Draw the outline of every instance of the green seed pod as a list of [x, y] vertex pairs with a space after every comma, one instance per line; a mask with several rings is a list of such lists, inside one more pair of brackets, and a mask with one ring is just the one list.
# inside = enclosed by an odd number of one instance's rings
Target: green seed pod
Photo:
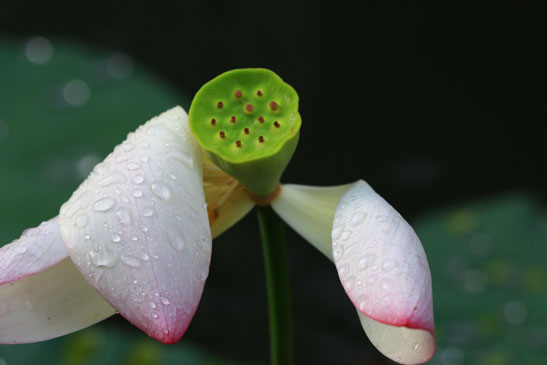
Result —
[[298, 112], [298, 96], [295, 90], [271, 70], [255, 68], [231, 70], [222, 74], [207, 83], [197, 92], [192, 103], [189, 114], [190, 127], [195, 137], [217, 166], [235, 178], [251, 192], [259, 196], [266, 196], [274, 191], [284, 170], [293, 154], [298, 142], [301, 118]]

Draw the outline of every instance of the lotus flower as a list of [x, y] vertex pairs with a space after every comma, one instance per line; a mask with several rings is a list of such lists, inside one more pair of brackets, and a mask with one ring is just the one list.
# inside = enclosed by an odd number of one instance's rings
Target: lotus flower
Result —
[[[0, 343], [12, 344], [41, 341], [60, 336], [85, 328], [118, 312], [129, 321], [152, 337], [164, 343], [174, 343], [182, 337], [196, 311], [208, 273], [211, 254], [211, 240], [234, 224], [252, 209], [255, 203], [243, 187], [234, 179], [213, 165], [202, 152], [189, 128], [187, 115], [182, 108], [176, 107], [149, 121], [127, 137], [90, 175], [62, 207], [59, 216], [23, 233], [20, 239], [0, 248]], [[402, 363], [417, 363], [427, 361], [434, 351], [431, 281], [427, 260], [419, 239], [405, 220], [362, 180], [353, 184], [330, 188], [284, 185], [271, 203], [274, 210], [293, 228], [336, 264], [342, 284], [356, 308], [363, 327], [373, 344], [387, 356]]]

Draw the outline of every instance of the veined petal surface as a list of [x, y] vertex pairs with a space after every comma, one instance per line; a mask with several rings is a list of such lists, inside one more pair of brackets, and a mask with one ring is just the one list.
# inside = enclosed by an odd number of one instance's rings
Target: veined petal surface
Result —
[[203, 191], [201, 151], [189, 130], [187, 116], [181, 107], [176, 107], [149, 121], [133, 133], [100, 164], [61, 209], [60, 220], [61, 232], [73, 261], [91, 285], [126, 318], [154, 338], [165, 343], [177, 342], [188, 326], [197, 308], [208, 273], [211, 253], [211, 237]]
[[115, 311], [82, 276], [70, 259], [66, 259], [46, 270], [0, 286], [0, 343], [6, 344], [27, 343], [46, 340], [64, 335], [85, 328], [113, 315]]
[[[412, 228], [396, 211], [365, 182], [359, 181], [342, 196], [335, 213], [332, 232], [333, 257], [342, 283], [348, 295], [358, 310], [370, 319], [391, 326], [400, 327], [399, 331], [406, 332], [405, 339], [414, 331], [416, 338], [411, 347], [433, 350], [418, 362], [427, 361], [434, 353], [432, 291], [430, 271], [426, 256], [420, 241]], [[391, 327], [392, 333], [402, 333]], [[393, 360], [405, 362], [403, 358]], [[392, 339], [397, 337], [390, 334]]]
[[48, 221], [44, 222], [37, 227], [25, 230], [20, 238], [0, 248], [0, 285], [1, 285], [41, 272], [58, 263], [68, 256], [68, 252], [63, 242], [59, 229], [58, 219], [56, 217]]

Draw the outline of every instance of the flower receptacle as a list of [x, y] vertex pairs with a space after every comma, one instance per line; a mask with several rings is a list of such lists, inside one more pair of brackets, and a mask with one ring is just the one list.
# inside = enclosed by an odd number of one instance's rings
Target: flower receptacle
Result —
[[298, 142], [301, 118], [298, 112], [298, 96], [295, 90], [271, 70], [256, 68], [229, 70], [204, 85], [195, 96], [190, 109], [189, 117], [191, 129], [195, 137], [209, 156], [212, 162], [236, 179], [252, 193], [259, 196], [270, 194], [275, 190], [281, 176], [296, 148]]

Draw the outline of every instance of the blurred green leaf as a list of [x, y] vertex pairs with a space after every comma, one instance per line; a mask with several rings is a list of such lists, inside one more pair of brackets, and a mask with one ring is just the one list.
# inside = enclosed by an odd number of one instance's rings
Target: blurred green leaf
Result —
[[547, 236], [543, 227], [545, 222], [537, 204], [530, 196], [522, 194], [504, 196], [432, 213], [413, 224], [425, 247], [432, 272], [435, 314], [438, 348], [432, 364], [547, 364], [547, 312], [544, 307], [547, 302]]
[[[47, 63], [35, 64], [29, 60], [29, 42], [18, 39], [0, 39], [0, 177], [0, 244], [4, 244], [19, 236], [22, 231], [56, 215], [60, 207], [83, 180], [94, 165], [100, 161], [133, 130], [150, 118], [176, 105], [189, 106], [189, 99], [127, 56], [118, 52], [110, 52], [60, 39], [52, 39], [53, 55]], [[34, 54], [41, 52], [39, 48], [33, 50]]]

